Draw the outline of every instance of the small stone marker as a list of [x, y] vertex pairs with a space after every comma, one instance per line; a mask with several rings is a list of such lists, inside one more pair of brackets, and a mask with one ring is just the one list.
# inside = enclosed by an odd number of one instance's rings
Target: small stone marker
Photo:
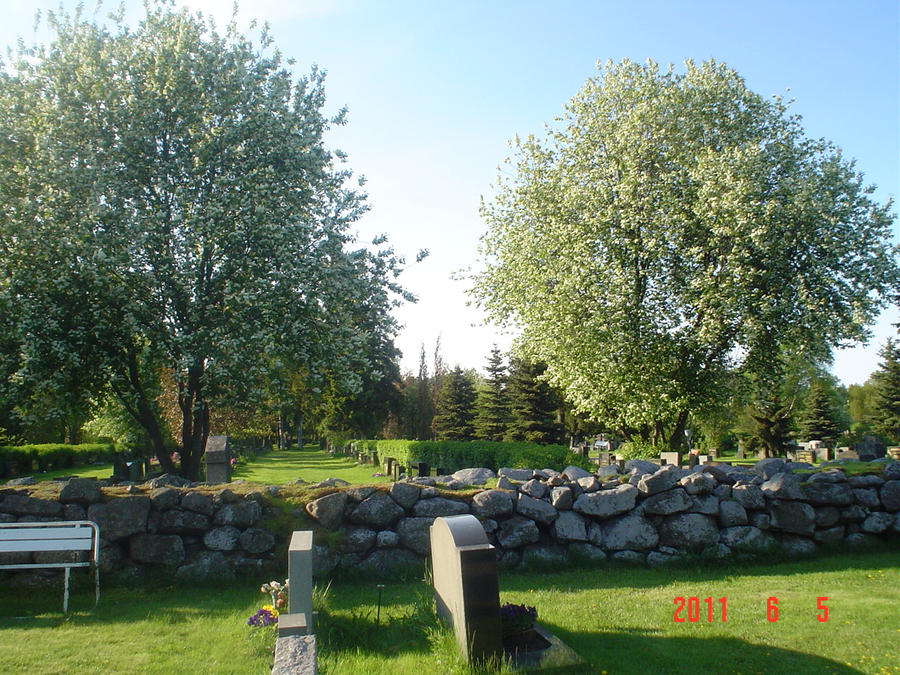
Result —
[[418, 477], [428, 477], [430, 473], [430, 465], [426, 462], [419, 462], [415, 464]]
[[703, 465], [709, 463], [711, 457], [707, 454], [701, 454], [697, 456], [698, 462], [698, 464]]
[[204, 460], [206, 467], [206, 479], [208, 483], [216, 484], [229, 483], [231, 478], [230, 450], [227, 436], [221, 435], [217, 435], [208, 437], [204, 456]]
[[613, 464], [612, 453], [608, 452], [598, 452], [598, 466], [609, 466]]
[[681, 466], [682, 457], [680, 452], [660, 452], [660, 460], [661, 466], [669, 465], [673, 465], [680, 468]]
[[835, 458], [837, 460], [859, 460], [860, 458], [859, 454], [855, 451], [843, 451], [841, 452], [837, 452]]
[[[288, 553], [288, 575], [290, 582], [289, 605], [289, 615], [304, 615], [302, 620], [298, 617], [296, 621], [291, 622], [292, 629], [296, 631], [301, 621], [306, 625], [308, 633], [314, 633], [314, 618], [312, 608], [312, 557], [313, 531], [294, 531], [290, 543]], [[293, 635], [300, 634], [294, 631]]]
[[473, 516], [469, 514], [436, 518], [430, 529], [431, 552], [436, 605], [438, 615], [452, 624], [461, 651], [468, 661], [484, 661], [502, 656], [498, 577], [494, 547], [489, 543], [481, 523]]
[[887, 455], [895, 460], [900, 460], [900, 447], [893, 446], [887, 448]]
[[718, 459], [719, 455], [719, 453], [718, 448], [709, 448], [708, 451], [709, 458], [714, 459], [712, 460]]

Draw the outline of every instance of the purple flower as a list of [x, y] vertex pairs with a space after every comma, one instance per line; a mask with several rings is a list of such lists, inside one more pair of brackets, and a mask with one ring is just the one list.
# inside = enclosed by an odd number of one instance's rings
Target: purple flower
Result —
[[247, 625], [253, 627], [267, 627], [277, 624], [278, 619], [276, 614], [266, 608], [262, 608], [247, 620]]

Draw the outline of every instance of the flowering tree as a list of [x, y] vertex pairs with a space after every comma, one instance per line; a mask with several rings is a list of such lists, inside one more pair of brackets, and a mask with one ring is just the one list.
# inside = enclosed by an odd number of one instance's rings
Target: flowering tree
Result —
[[367, 366], [365, 345], [373, 327], [357, 327], [350, 319], [361, 303], [377, 304], [366, 311], [383, 319], [373, 330], [392, 335], [391, 304], [401, 290], [394, 283], [399, 259], [355, 249], [346, 228], [366, 210], [364, 195], [350, 184], [351, 173], [340, 166], [343, 155], [326, 149], [322, 134], [345, 117], [324, 118], [323, 74], [316, 70], [295, 82], [264, 30], [257, 45], [231, 27], [222, 35], [202, 16], [151, 3], [137, 29], [124, 26], [121, 17], [110, 27], [72, 17], [51, 15], [49, 22], [56, 35], [49, 46], [23, 49], [0, 72], [0, 288], [15, 313], [16, 348], [9, 383], [28, 394], [96, 395], [108, 386], [148, 435], [164, 469], [173, 469], [154, 392], [163, 368], [175, 379], [179, 412], [182, 474], [195, 478], [209, 429], [209, 409], [219, 403], [283, 407], [297, 404], [299, 388], [313, 398], [321, 391], [356, 391]]
[[483, 239], [483, 270], [475, 276], [474, 294], [496, 321], [520, 326], [524, 354], [548, 364], [546, 375], [582, 413], [616, 426], [624, 436], [679, 445], [690, 413], [704, 411], [720, 398], [734, 368], [762, 383], [778, 380], [781, 360], [802, 351], [824, 361], [832, 347], [866, 337], [866, 328], [898, 287], [896, 252], [891, 243], [891, 206], [874, 203], [860, 175], [829, 142], [806, 139], [799, 121], [780, 99], [767, 100], [748, 90], [739, 75], [721, 63], [685, 64], [684, 73], [627, 62], [608, 65], [567, 104], [565, 115], [544, 139], [516, 140], [511, 170], [502, 170], [495, 195], [482, 208], [489, 229]]

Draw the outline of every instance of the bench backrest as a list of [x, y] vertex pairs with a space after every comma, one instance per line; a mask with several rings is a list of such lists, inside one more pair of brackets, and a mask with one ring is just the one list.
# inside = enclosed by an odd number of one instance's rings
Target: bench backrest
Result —
[[99, 553], [99, 529], [93, 521], [61, 521], [57, 522], [12, 523], [0, 524], [0, 552], [35, 552], [58, 551], [93, 551], [93, 563], [98, 563]]

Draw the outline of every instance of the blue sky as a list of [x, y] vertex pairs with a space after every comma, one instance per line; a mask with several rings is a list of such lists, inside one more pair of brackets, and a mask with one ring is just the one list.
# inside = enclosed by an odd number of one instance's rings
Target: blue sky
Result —
[[[489, 195], [499, 165], [508, 154], [507, 141], [515, 135], [540, 134], [596, 69], [597, 61], [649, 58], [663, 64], [715, 58], [733, 67], [756, 93], [796, 99], [791, 111], [802, 115], [808, 136], [828, 138], [842, 149], [877, 187], [879, 202], [897, 196], [900, 183], [900, 12], [896, 0], [741, 2], [600, 2], [439, 2], [258, 0], [244, 3], [238, 14], [241, 26], [253, 17], [269, 21], [276, 45], [295, 62], [298, 76], [315, 63], [327, 71], [328, 110], [349, 107], [349, 124], [330, 133], [329, 143], [349, 153], [349, 166], [366, 177], [372, 210], [357, 226], [362, 239], [385, 231], [396, 249], [412, 261], [420, 248], [429, 248], [431, 257], [405, 272], [401, 281], [421, 299], [397, 314], [405, 327], [399, 339], [405, 369], [415, 368], [421, 342], [430, 353], [439, 334], [446, 363], [481, 369], [493, 341], [507, 347], [512, 336], [496, 334], [466, 302], [465, 282], [451, 280], [453, 273], [476, 263], [478, 238], [485, 229], [478, 216], [479, 197]], [[837, 352], [833, 371], [845, 383], [863, 382], [878, 365], [878, 349], [900, 317], [894, 309], [881, 319], [869, 346]], [[1, 1], [0, 44], [11, 44], [17, 35], [31, 40], [34, 9], [57, 4]], [[189, 0], [187, 6], [215, 15], [223, 24], [231, 14], [231, 1]], [[141, 2], [127, 2], [129, 16], [139, 17]]]

